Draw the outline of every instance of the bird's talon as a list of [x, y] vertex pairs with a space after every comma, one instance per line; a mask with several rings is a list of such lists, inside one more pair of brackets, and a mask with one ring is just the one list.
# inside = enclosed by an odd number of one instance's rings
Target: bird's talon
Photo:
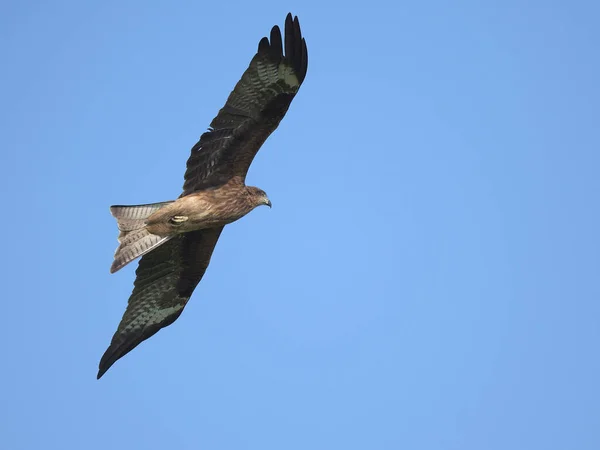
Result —
[[170, 218], [170, 222], [175, 225], [178, 225], [188, 220], [188, 217], [186, 216], [174, 216]]

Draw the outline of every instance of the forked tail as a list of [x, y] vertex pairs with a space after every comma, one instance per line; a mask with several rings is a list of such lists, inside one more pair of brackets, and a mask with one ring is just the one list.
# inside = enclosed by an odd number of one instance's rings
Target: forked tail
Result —
[[171, 238], [172, 236], [163, 237], [149, 233], [146, 229], [146, 219], [156, 211], [173, 202], [162, 202], [158, 203], [130, 206], [123, 206], [119, 205], [110, 207], [111, 214], [116, 218], [120, 233], [118, 239], [120, 245], [116, 250], [110, 272], [114, 273], [132, 261], [156, 248]]

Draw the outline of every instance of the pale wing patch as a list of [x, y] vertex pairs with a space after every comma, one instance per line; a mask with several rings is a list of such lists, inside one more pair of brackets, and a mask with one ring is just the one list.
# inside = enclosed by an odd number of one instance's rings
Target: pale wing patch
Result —
[[156, 311], [148, 321], [148, 325], [159, 324], [169, 317], [170, 317], [174, 314], [179, 312], [186, 306], [182, 304], [178, 304], [173, 306]]
[[279, 64], [278, 77], [281, 80], [287, 85], [292, 88], [296, 88], [295, 91], [299, 87], [300, 83], [294, 69], [287, 65], [283, 63]]

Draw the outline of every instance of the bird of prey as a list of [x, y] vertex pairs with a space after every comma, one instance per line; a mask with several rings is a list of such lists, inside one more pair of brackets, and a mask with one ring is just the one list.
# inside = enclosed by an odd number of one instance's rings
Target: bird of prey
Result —
[[101, 359], [97, 378], [101, 377], [112, 365], [142, 342], [173, 322], [179, 317], [209, 264], [211, 256], [224, 226], [241, 218], [260, 205], [272, 206], [264, 190], [245, 185], [245, 178], [251, 163], [261, 146], [282, 120], [306, 76], [308, 64], [307, 47], [301, 32], [298, 18], [288, 14], [285, 21], [284, 40], [277, 24], [271, 29], [270, 38], [264, 37], [259, 42], [257, 52], [207, 131], [193, 147], [187, 163], [182, 194], [174, 201], [131, 206], [114, 206], [110, 208], [119, 228], [119, 243], [111, 269], [112, 274], [141, 255], [132, 292], [125, 312], [108, 348]]

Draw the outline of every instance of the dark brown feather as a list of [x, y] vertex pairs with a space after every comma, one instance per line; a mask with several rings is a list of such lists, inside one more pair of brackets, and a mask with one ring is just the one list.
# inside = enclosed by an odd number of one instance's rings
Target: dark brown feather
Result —
[[274, 54], [281, 55], [283, 54], [283, 47], [281, 33], [279, 28], [276, 24], [272, 29], [270, 35], [270, 45]]

